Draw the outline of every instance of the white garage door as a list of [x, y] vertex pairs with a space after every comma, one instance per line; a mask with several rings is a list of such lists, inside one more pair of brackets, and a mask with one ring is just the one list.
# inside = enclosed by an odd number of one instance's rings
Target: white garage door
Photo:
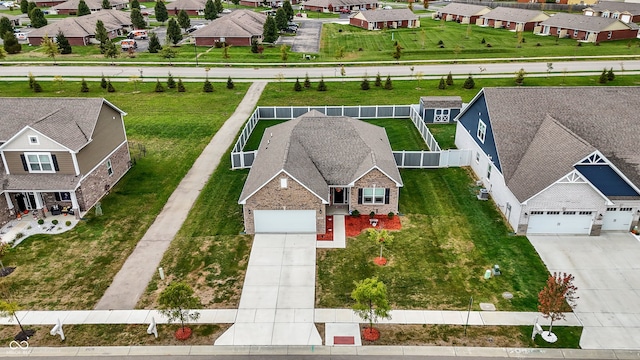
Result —
[[557, 214], [551, 211], [551, 214], [539, 214], [531, 215], [528, 224], [527, 234], [578, 234], [582, 235], [590, 233], [592, 222], [592, 215], [564, 214], [563, 213]]
[[629, 231], [631, 226], [631, 222], [633, 217], [632, 208], [608, 208], [606, 212], [603, 217], [602, 230], [612, 231], [616, 230], [620, 230]]
[[254, 210], [254, 224], [256, 233], [316, 233], [316, 214], [315, 210]]

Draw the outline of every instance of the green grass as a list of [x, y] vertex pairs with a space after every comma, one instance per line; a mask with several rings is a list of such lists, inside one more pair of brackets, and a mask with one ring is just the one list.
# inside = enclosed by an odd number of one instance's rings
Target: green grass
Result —
[[257, 150], [263, 135], [266, 128], [285, 122], [287, 120], [259, 120], [256, 125], [245, 145], [243, 151], [250, 151]]
[[[132, 153], [137, 159], [136, 164], [102, 201], [103, 216], [95, 217], [92, 212], [73, 230], [59, 235], [42, 235], [30, 237], [3, 259], [5, 266], [17, 266], [16, 272], [3, 280], [11, 292], [11, 297], [26, 309], [90, 309], [94, 306], [112, 281], [113, 277], [166, 202], [169, 196], [213, 135], [233, 112], [249, 84], [237, 84], [237, 91], [221, 90], [207, 94], [201, 92], [201, 84], [186, 83], [187, 93], [178, 93], [174, 90], [160, 94], [152, 92], [156, 81], [137, 85], [140, 93], [133, 93], [134, 85], [127, 83], [114, 83], [118, 92], [110, 94], [102, 91], [97, 83], [88, 83], [91, 91], [86, 95], [79, 92], [80, 86], [78, 81], [66, 81], [60, 88], [52, 83], [42, 82], [44, 93], [32, 94], [26, 82], [4, 82], [0, 90], [0, 96], [75, 96], [104, 97], [127, 113], [125, 124]], [[214, 112], [202, 104], [216, 104]], [[146, 148], [146, 156], [141, 156], [141, 147]]]
[[428, 124], [428, 128], [438, 143], [441, 149], [456, 149], [455, 142], [456, 123], [450, 124]]
[[[466, 309], [470, 297], [474, 297], [474, 310], [482, 302], [494, 303], [500, 311], [536, 311], [537, 295], [549, 274], [534, 249], [525, 237], [509, 235], [510, 231], [492, 202], [479, 202], [475, 196], [477, 190], [466, 168], [450, 168], [433, 170], [400, 170], [404, 184], [400, 196], [400, 213], [408, 214], [403, 219], [403, 230], [392, 233], [395, 237], [393, 245], [383, 253], [390, 261], [386, 267], [377, 267], [372, 261], [379, 248], [363, 235], [347, 240], [347, 249], [319, 250], [316, 294], [318, 307], [352, 307], [350, 295], [354, 281], [377, 275], [387, 286], [392, 308], [417, 308], [459, 310]], [[498, 263], [505, 274], [486, 281], [483, 276], [485, 270], [490, 268]], [[506, 291], [513, 292], [514, 298], [510, 301], [502, 298], [501, 294]]]

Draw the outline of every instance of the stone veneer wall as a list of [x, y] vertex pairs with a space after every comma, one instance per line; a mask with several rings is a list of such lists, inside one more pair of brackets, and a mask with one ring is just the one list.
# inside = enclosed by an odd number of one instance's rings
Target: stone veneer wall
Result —
[[[355, 182], [355, 186], [351, 190], [349, 202], [349, 206], [350, 210], [358, 210], [363, 215], [367, 215], [372, 211], [378, 214], [385, 215], [391, 212], [398, 213], [399, 190], [394, 181], [378, 170], [374, 169]], [[390, 188], [389, 200], [389, 204], [372, 205], [366, 204], [358, 204], [358, 189], [363, 188], [372, 188], [370, 187], [383, 188]]]
[[9, 208], [4, 194], [0, 192], [0, 227], [1, 227], [8, 223], [9, 221], [15, 217], [16, 216], [13, 216], [9, 210]]
[[[112, 188], [122, 177], [129, 170], [130, 164], [130, 157], [126, 141], [113, 153], [98, 166], [86, 177], [82, 181], [81, 185], [76, 191], [77, 200], [81, 211], [86, 211], [90, 208]], [[107, 170], [106, 162], [111, 159], [113, 174], [109, 176]]]
[[[251, 234], [255, 233], [253, 214], [255, 210], [316, 210], [316, 227], [317, 233], [326, 233], [325, 212], [325, 206], [320, 199], [286, 174], [282, 173], [274, 178], [247, 200], [243, 207], [244, 222], [246, 233]], [[287, 178], [287, 188], [281, 188], [279, 180], [283, 178]], [[251, 214], [248, 213], [251, 209]]]

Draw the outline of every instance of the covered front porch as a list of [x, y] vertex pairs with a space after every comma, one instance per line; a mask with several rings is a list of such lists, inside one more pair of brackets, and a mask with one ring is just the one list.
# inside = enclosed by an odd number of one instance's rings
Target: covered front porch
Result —
[[65, 216], [69, 215], [79, 217], [80, 215], [80, 208], [75, 191], [17, 191], [5, 191], [4, 196], [7, 204], [8, 210], [12, 218], [19, 219], [23, 217], [46, 218], [53, 215], [61, 215]]
[[330, 186], [330, 202], [327, 206], [326, 211], [327, 215], [346, 215], [350, 213], [349, 200], [351, 196], [351, 187], [341, 186]]

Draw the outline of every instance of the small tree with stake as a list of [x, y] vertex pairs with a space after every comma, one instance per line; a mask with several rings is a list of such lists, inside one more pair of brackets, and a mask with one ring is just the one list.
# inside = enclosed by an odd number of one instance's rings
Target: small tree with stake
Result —
[[161, 293], [158, 300], [160, 311], [167, 318], [169, 323], [179, 319], [181, 323], [181, 328], [176, 331], [175, 337], [180, 340], [185, 340], [189, 338], [192, 332], [190, 328], [185, 327], [185, 321], [191, 320], [194, 321], [198, 319], [200, 314], [189, 309], [200, 308], [200, 299], [194, 295], [194, 292], [188, 284], [181, 282], [171, 282]]
[[552, 335], [552, 330], [553, 322], [559, 320], [564, 320], [565, 316], [564, 312], [569, 311], [576, 305], [575, 303], [578, 298], [575, 294], [578, 288], [573, 284], [574, 276], [566, 273], [554, 273], [548, 277], [546, 285], [538, 295], [539, 304], [537, 309], [542, 313], [544, 318], [551, 318], [551, 323], [548, 333]]
[[35, 334], [35, 330], [25, 330], [19, 320], [17, 316], [17, 312], [19, 309], [18, 303], [4, 300], [0, 300], [0, 316], [5, 317], [15, 318], [21, 330], [14, 338], [17, 341], [25, 341]]
[[380, 244], [380, 252], [379, 257], [374, 260], [375, 263], [379, 265], [385, 265], [388, 261], [382, 256], [384, 245], [390, 246], [393, 242], [394, 237], [388, 233], [387, 229], [378, 230], [371, 228], [367, 229], [368, 239], [377, 245]]
[[361, 318], [369, 323], [369, 328], [365, 329], [363, 333], [365, 339], [369, 341], [376, 341], [379, 337], [379, 331], [373, 328], [373, 323], [377, 322], [378, 318], [391, 318], [390, 313], [390, 306], [388, 302], [386, 286], [375, 277], [368, 278], [358, 282], [354, 282], [355, 288], [350, 295], [355, 301], [353, 309]]

